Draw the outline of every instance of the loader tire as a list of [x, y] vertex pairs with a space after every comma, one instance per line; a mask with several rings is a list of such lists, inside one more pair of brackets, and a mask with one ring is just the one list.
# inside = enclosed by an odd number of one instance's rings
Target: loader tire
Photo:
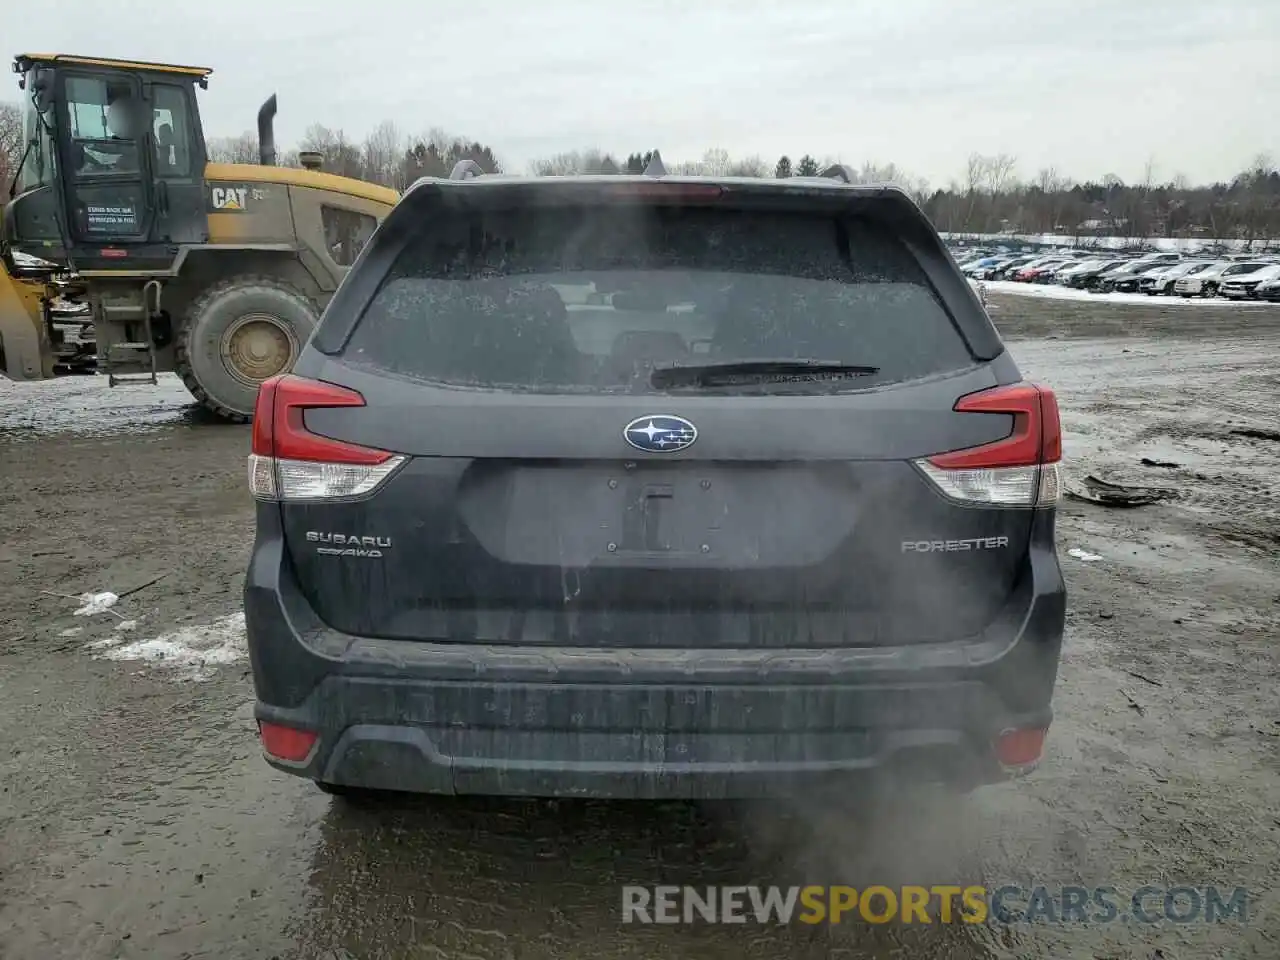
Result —
[[301, 349], [314, 330], [320, 310], [308, 296], [283, 280], [263, 275], [240, 275], [210, 286], [191, 302], [175, 342], [175, 369], [196, 400], [224, 420], [241, 423], [251, 421], [259, 383], [270, 376], [291, 369]]

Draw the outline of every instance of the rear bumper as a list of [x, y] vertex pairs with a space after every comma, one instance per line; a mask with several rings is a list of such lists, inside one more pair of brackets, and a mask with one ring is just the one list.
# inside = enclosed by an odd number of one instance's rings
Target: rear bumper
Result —
[[[308, 757], [294, 764], [266, 755], [274, 766], [300, 776], [341, 785], [426, 793], [641, 798], [739, 798], [794, 793], [883, 771], [944, 780], [964, 789], [1008, 777], [992, 745], [1003, 730], [1048, 727], [1063, 631], [1065, 590], [1053, 549], [1034, 549], [1025, 581], [987, 634], [950, 643], [830, 650], [636, 650], [524, 647], [377, 640], [341, 634], [320, 623], [295, 584], [286, 553], [271, 524], [261, 523], [244, 593], [258, 720], [314, 732], [319, 736]], [[1052, 514], [1043, 515], [1049, 533], [1035, 538], [1052, 544]]]

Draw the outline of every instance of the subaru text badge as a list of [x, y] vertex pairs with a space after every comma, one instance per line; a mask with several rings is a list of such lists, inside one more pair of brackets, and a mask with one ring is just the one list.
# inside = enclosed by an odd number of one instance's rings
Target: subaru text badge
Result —
[[623, 431], [624, 439], [633, 447], [642, 451], [655, 453], [674, 452], [685, 449], [692, 445], [697, 438], [697, 430], [693, 423], [683, 418], [670, 415], [650, 415], [637, 418], [629, 423]]

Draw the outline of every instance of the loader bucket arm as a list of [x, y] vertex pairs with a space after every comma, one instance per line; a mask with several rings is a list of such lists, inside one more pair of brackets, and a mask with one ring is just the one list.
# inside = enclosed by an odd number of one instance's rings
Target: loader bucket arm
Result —
[[0, 257], [0, 373], [14, 380], [44, 379], [53, 376], [53, 355], [45, 330], [42, 299], [45, 289], [44, 281], [27, 280], [13, 276], [5, 260]]

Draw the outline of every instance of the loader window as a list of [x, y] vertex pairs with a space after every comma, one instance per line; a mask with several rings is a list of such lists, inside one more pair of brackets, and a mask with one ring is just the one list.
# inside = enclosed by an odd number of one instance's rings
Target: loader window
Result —
[[[18, 149], [25, 153], [16, 187], [19, 193], [39, 186], [53, 184], [56, 173], [56, 158], [52, 139], [47, 126], [53, 124], [53, 116], [46, 116], [47, 124], [42, 122], [35, 105], [29, 96], [24, 105], [22, 141]], [[32, 79], [28, 76], [28, 90], [32, 85]]]
[[327, 206], [322, 206], [322, 218], [326, 241], [326, 246], [333, 261], [341, 266], [351, 266], [377, 227], [377, 220], [368, 214]]
[[182, 87], [158, 85], [153, 88], [153, 131], [156, 154], [156, 175], [162, 177], [186, 177], [191, 175], [191, 131], [190, 114], [186, 92]]
[[66, 106], [70, 128], [72, 159], [78, 177], [128, 172], [136, 174], [139, 169], [137, 141], [139, 130], [140, 105], [131, 84], [107, 81], [93, 77], [69, 77], [66, 81]]

